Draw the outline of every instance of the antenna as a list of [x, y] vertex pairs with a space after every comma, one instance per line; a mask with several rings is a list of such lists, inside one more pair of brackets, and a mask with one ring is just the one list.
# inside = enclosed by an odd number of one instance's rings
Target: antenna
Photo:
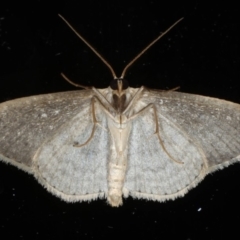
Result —
[[[149, 44], [134, 58], [129, 62], [123, 70], [121, 75], [120, 79], [123, 79], [125, 75], [128, 68], [153, 45], [168, 32], [184, 18], [180, 18], [180, 19], [170, 26], [167, 30], [162, 33], [154, 40]], [[81, 35], [77, 32], [65, 18], [59, 14], [58, 15], [70, 28], [90, 49], [101, 59], [110, 70], [112, 74], [114, 79], [118, 79], [113, 69], [109, 63], [90, 45]], [[66, 80], [66, 76], [64, 76], [65, 78]], [[68, 80], [69, 82], [69, 79]]]
[[123, 79], [128, 68], [141, 56], [153, 45], [160, 39], [168, 32], [184, 18], [181, 18], [172, 25], [165, 31], [154, 40], [146, 47], [132, 60], [127, 64], [122, 73], [120, 78]]
[[64, 17], [59, 14], [58, 15], [61, 19], [62, 17], [62, 19], [72, 30], [89, 48], [101, 59], [110, 70], [112, 74], [114, 79], [117, 79], [117, 77], [113, 69], [109, 63], [93, 48], [80, 34], [76, 31]]

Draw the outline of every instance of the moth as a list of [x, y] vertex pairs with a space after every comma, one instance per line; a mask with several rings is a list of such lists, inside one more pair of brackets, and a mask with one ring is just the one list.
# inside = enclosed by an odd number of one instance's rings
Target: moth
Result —
[[182, 19], [179, 20], [150, 44], [126, 66], [120, 78], [116, 77], [114, 70], [86, 40], [79, 35], [64, 18], [60, 16], [78, 36], [85, 42], [110, 69], [114, 78], [109, 87], [104, 89], [97, 89], [93, 87], [87, 87], [71, 82], [66, 76], [62, 74], [65, 79], [76, 86], [86, 90], [64, 92], [34, 96], [8, 101], [0, 104], [0, 159], [4, 162], [9, 163], [31, 174], [50, 192], [68, 202], [87, 201], [105, 197], [110, 205], [116, 207], [122, 205], [122, 198], [130, 196], [141, 199], [163, 201], [183, 196], [192, 188], [196, 186], [206, 175], [240, 160], [240, 105], [223, 100], [173, 91], [152, 90], [145, 87], [135, 88], [128, 87], [127, 81], [123, 79], [126, 71], [131, 64]]

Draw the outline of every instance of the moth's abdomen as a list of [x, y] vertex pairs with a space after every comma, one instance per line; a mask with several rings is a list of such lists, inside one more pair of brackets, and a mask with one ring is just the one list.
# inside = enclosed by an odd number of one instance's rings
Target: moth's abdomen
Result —
[[107, 198], [110, 205], [113, 206], [117, 207], [121, 205], [122, 205], [122, 190], [125, 178], [126, 172], [126, 164], [117, 164], [110, 162], [109, 164], [108, 183], [108, 194]]

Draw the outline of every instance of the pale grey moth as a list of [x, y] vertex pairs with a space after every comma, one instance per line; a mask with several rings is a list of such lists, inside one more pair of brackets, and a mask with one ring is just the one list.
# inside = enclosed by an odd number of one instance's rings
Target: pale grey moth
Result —
[[63, 92], [29, 97], [13, 100], [0, 104], [0, 159], [17, 167], [33, 175], [47, 190], [64, 200], [69, 202], [88, 201], [100, 198], [107, 198], [108, 203], [112, 206], [118, 206], [122, 204], [122, 197], [128, 197], [141, 198], [150, 200], [163, 201], [185, 195], [189, 190], [197, 185], [207, 174], [240, 160], [240, 105], [219, 99], [171, 91], [150, 90], [144, 87], [138, 88], [131, 88], [123, 78], [128, 67], [153, 44], [176, 24], [177, 22], [156, 39], [126, 66], [120, 78], [117, 78], [112, 68], [79, 34], [75, 32], [105, 63], [111, 69], [114, 79], [110, 86], [104, 89], [88, 88], [79, 91]]

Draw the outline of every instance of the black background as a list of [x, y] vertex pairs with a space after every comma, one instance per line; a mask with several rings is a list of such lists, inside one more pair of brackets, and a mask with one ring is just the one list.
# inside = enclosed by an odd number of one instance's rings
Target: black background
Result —
[[[125, 2], [121, 1], [62, 1], [56, 2], [32, 0], [1, 3], [0, 24], [0, 102], [20, 97], [76, 89], [59, 76], [62, 71], [72, 80], [83, 85], [90, 85], [100, 88], [107, 87], [112, 78], [111, 73], [95, 55], [75, 35], [56, 14], [61, 13], [107, 60], [119, 75], [125, 65], [151, 41], [178, 19], [184, 16], [184, 20], [173, 29], [136, 62], [127, 72], [126, 77], [132, 87], [146, 86], [150, 88], [169, 89], [180, 86], [180, 91], [225, 99], [240, 103], [240, 39], [239, 32], [240, 26], [239, 7], [229, 1], [222, 3], [203, 3], [203, 1], [134, 1]], [[143, 237], [145, 239], [218, 239], [227, 234], [229, 239], [239, 235], [240, 207], [240, 166], [236, 164], [209, 176], [185, 196], [176, 200], [163, 203], [143, 200], [125, 199], [122, 208], [110, 208], [104, 199], [86, 203], [66, 203], [47, 192], [33, 177], [11, 166], [0, 162], [0, 239], [12, 238], [17, 239], [109, 239], [122, 237], [126, 239]]]

